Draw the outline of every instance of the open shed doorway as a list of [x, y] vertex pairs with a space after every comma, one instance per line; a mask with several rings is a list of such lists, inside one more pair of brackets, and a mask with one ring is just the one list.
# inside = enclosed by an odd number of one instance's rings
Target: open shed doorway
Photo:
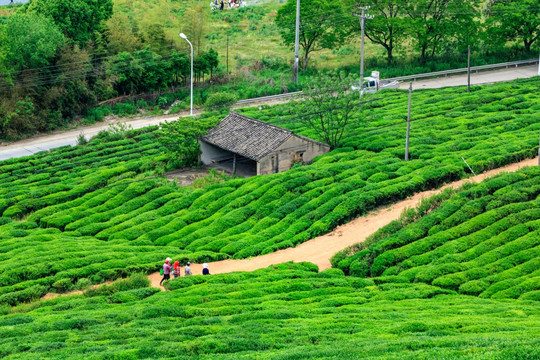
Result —
[[257, 163], [253, 160], [240, 155], [229, 152], [226, 157], [225, 155], [220, 159], [214, 159], [208, 167], [216, 169], [218, 171], [223, 171], [227, 174], [232, 175], [236, 175], [242, 177], [249, 177], [257, 175]]

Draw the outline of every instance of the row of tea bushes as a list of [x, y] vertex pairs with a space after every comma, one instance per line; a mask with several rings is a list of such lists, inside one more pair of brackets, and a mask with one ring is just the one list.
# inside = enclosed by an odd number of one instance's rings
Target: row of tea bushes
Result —
[[360, 276], [386, 276], [408, 282], [422, 282], [458, 291], [463, 294], [478, 295], [482, 297], [502, 297], [540, 299], [540, 279], [538, 270], [540, 266], [540, 167], [530, 167], [515, 173], [501, 175], [483, 182], [460, 192], [441, 204], [437, 209], [411, 224], [399, 229], [365, 249], [340, 261], [337, 266], [350, 274]]
[[537, 305], [531, 302], [495, 300], [456, 295], [451, 291], [421, 283], [413, 284], [386, 283], [377, 285], [373, 280], [344, 276], [340, 270], [332, 269], [317, 274], [317, 267], [307, 263], [287, 263], [249, 273], [183, 277], [168, 282], [167, 287], [173, 291], [160, 292], [147, 288], [143, 278], [135, 277], [76, 296], [62, 297], [10, 309], [2, 308], [3, 314], [0, 318], [0, 356], [5, 359], [47, 358], [64, 359], [153, 359], [164, 358], [187, 359], [343, 359], [366, 358], [374, 359], [457, 358], [506, 359], [535, 358], [540, 355]]
[[[38, 228], [56, 228], [70, 236], [85, 236], [113, 243], [119, 240], [129, 246], [169, 246], [176, 250], [171, 253], [188, 257], [193, 261], [251, 257], [294, 246], [330, 231], [338, 225], [379, 206], [403, 199], [414, 193], [468, 176], [469, 170], [461, 158], [463, 154], [476, 171], [533, 156], [537, 151], [537, 136], [540, 124], [529, 121], [532, 112], [539, 100], [538, 82], [530, 80], [501, 85], [491, 85], [477, 88], [469, 95], [458, 89], [421, 91], [414, 95], [417, 110], [410, 144], [423, 147], [420, 155], [407, 162], [401, 161], [401, 135], [405, 130], [395, 127], [406, 107], [407, 95], [398, 91], [388, 92], [373, 110], [377, 115], [367, 125], [362, 122], [352, 122], [350, 131], [344, 139], [350, 146], [337, 149], [315, 159], [313, 164], [295, 168], [283, 173], [246, 179], [234, 179], [200, 188], [180, 188], [161, 179], [151, 178], [167, 156], [158, 142], [152, 129], [132, 133], [120, 138], [98, 137], [87, 145], [53, 150], [30, 157], [0, 162], [0, 211], [7, 220], [25, 219], [20, 225], [28, 228], [29, 236]], [[485, 105], [482, 99], [489, 97], [496, 105], [500, 90], [521, 97], [529, 106], [510, 110], [513, 114], [503, 118], [487, 110], [475, 111]], [[249, 110], [249, 115], [280, 122], [284, 107]], [[459, 111], [447, 116], [455, 102], [446, 103], [446, 98], [455, 100], [467, 97], [468, 111]], [[303, 135], [310, 135], [311, 130], [304, 124], [286, 122]], [[482, 117], [483, 126], [474, 128], [472, 114]], [[388, 141], [389, 146], [376, 149], [370, 145], [380, 140]], [[489, 150], [483, 144], [497, 133], [497, 142], [489, 142]], [[5, 271], [17, 269], [17, 263], [8, 263]], [[472, 146], [463, 146], [465, 137]], [[50, 244], [43, 243], [45, 251]], [[24, 252], [24, 242], [19, 249]]]

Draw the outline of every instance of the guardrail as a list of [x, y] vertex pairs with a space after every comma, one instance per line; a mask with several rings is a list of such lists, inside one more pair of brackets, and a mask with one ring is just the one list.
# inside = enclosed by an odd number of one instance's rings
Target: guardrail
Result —
[[[466, 68], [461, 68], [459, 69], [454, 69], [436, 72], [418, 74], [384, 79], [387, 81], [403, 81], [412, 80], [414, 81], [419, 78], [424, 78], [445, 76], [445, 77], [452, 74], [467, 73], [468, 69]], [[484, 70], [490, 70], [503, 68], [516, 67], [522, 65], [537, 64], [540, 59], [531, 59], [529, 60], [524, 60], [494, 64], [471, 67], [471, 72], [476, 72]], [[280, 94], [248, 99], [240, 100], [236, 103], [237, 105], [248, 104], [263, 101], [292, 97], [304, 93], [300, 91], [295, 92]]]
[[285, 98], [290, 97], [304, 93], [301, 91], [297, 91], [299, 92], [294, 92], [275, 95], [266, 96], [262, 97], [248, 99], [240, 100], [236, 103], [238, 105], [245, 104], [262, 101], [277, 99]]
[[[391, 78], [385, 79], [384, 80], [392, 81], [396, 80], [398, 81], [415, 80], [419, 78], [438, 77], [443, 76], [447, 76], [452, 74], [467, 73], [468, 68], [461, 68], [457, 69], [454, 69], [436, 72], [417, 74]], [[525, 60], [510, 62], [496, 64], [476, 66], [471, 68], [471, 72], [477, 72], [483, 70], [490, 70], [503, 68], [516, 67], [523, 65], [535, 64], [539, 62], [539, 59], [532, 59], [528, 60]]]

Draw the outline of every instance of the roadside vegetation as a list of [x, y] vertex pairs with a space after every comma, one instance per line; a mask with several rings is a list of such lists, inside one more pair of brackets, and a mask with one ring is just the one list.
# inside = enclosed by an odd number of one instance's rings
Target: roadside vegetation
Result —
[[[246, 7], [220, 11], [194, 0], [187, 1], [157, 0], [134, 2], [126, 0], [102, 1], [74, 0], [64, 7], [57, 7], [54, 0], [34, 0], [28, 4], [2, 7], [0, 16], [0, 140], [11, 140], [68, 126], [80, 122], [93, 123], [109, 115], [128, 116], [181, 111], [189, 107], [190, 56], [188, 43], [177, 35], [183, 31], [194, 45], [195, 105], [202, 108], [213, 93], [225, 93], [240, 99], [301, 90], [308, 79], [328, 70], [340, 69], [358, 75], [359, 49], [359, 21], [352, 14], [356, 1], [334, 2], [314, 0], [302, 2], [301, 51], [301, 72], [299, 85], [291, 81], [292, 55], [291, 44], [293, 3], [282, 0], [248, 1]], [[472, 66], [536, 57], [539, 27], [537, 3], [532, 0], [486, 2], [447, 0], [429, 5], [428, 1], [401, 2], [383, 1], [363, 1], [375, 18], [366, 22], [366, 74], [379, 69], [383, 78], [466, 66], [466, 45], [472, 45]], [[76, 24], [69, 21], [77, 17]]]

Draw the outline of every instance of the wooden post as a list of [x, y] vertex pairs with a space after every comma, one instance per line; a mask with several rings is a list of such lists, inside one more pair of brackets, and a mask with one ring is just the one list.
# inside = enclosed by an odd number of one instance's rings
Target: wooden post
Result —
[[226, 69], [227, 77], [229, 74], [229, 42], [229, 34], [227, 31], [227, 39], [226, 62]]
[[235, 175], [236, 171], [236, 153], [234, 153], [233, 156], [233, 167], [232, 174]]
[[470, 45], [468, 45], [468, 61], [468, 75], [467, 82], [468, 80], [467, 88], [467, 92], [471, 93], [470, 92], [470, 75], [471, 71], [470, 60]]

